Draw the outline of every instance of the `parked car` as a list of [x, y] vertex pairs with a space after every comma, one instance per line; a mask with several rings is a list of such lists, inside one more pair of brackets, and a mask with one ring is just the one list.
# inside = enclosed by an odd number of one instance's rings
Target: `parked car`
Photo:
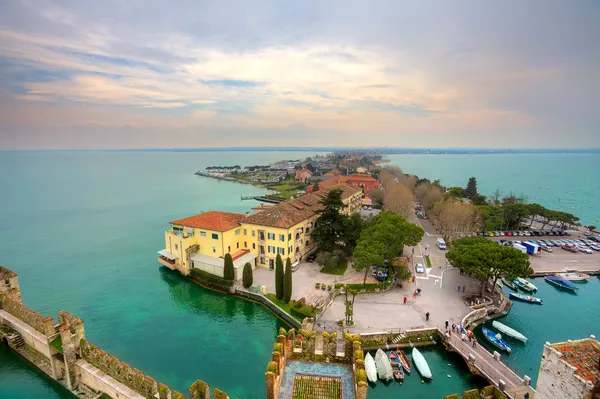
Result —
[[550, 231], [547, 233], [549, 236], [554, 236], [555, 235], [554, 232]]
[[419, 273], [424, 273], [425, 271], [424, 266], [422, 264], [418, 263], [416, 266], [416, 272]]
[[545, 245], [542, 245], [541, 247], [543, 251], [550, 252], [552, 252], [552, 250], [549, 246]]
[[524, 235], [527, 236], [531, 236], [531, 233], [528, 231], [524, 231]]
[[506, 233], [505, 231], [505, 236], [511, 237], [512, 235], [512, 233], [507, 231]]
[[316, 260], [317, 256], [317, 254], [315, 253], [313, 253], [309, 255], [308, 256], [306, 259], [307, 262], [310, 263], [314, 262]]
[[591, 249], [596, 251], [600, 251], [600, 246], [594, 244], [590, 245], [590, 247]]
[[588, 230], [589, 231], [586, 231], [585, 230], [584, 235], [589, 237], [590, 236], [592, 235], [592, 232]]
[[587, 254], [592, 254], [593, 252], [590, 248], [584, 247], [579, 247], [579, 251], [582, 252], [586, 253]]

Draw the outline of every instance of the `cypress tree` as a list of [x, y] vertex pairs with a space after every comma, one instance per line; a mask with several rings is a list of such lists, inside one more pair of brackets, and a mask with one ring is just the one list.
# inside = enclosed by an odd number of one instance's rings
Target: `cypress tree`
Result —
[[291, 299], [292, 293], [292, 266], [290, 258], [288, 257], [286, 262], [286, 266], [284, 275], [283, 296], [283, 300], [285, 303], [289, 303]]
[[243, 285], [245, 288], [249, 288], [253, 283], [253, 276], [251, 264], [248, 262], [244, 265], [243, 272]]
[[227, 253], [224, 258], [224, 279], [232, 281], [235, 279], [235, 274], [233, 262], [231, 255]]
[[276, 260], [275, 277], [275, 283], [276, 297], [278, 300], [282, 300], [284, 295], [283, 289], [284, 279], [284, 273], [283, 262], [281, 258], [280, 254], [277, 254]]

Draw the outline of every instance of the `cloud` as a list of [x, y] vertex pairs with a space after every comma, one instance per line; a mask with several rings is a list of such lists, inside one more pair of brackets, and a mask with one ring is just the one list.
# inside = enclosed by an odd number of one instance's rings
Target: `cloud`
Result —
[[[283, 3], [273, 0], [244, 1], [183, 0], [174, 5], [157, 0], [91, 2], [39, 0], [1, 3], [0, 13], [0, 148], [15, 142], [14, 133], [28, 127], [44, 131], [66, 126], [141, 129], [202, 129], [215, 132], [203, 144], [222, 134], [243, 138], [243, 132], [271, 132], [281, 141], [283, 132], [303, 131], [303, 137], [338, 139], [343, 143], [349, 133], [360, 146], [360, 134], [381, 136], [383, 145], [410, 145], [425, 140], [436, 146], [444, 132], [473, 147], [495, 144], [494, 135], [522, 134], [519, 145], [532, 146], [549, 133], [558, 136], [557, 146], [571, 144], [560, 136], [561, 131], [600, 143], [596, 133], [600, 118], [595, 109], [600, 101], [600, 52], [594, 38], [600, 37], [599, 8], [591, 3], [523, 2], [410, 2], [379, 0], [371, 3], [308, 0], [300, 3]], [[127, 131], [111, 145], [117, 147], [135, 135]], [[261, 135], [254, 133], [254, 145], [261, 144]], [[182, 146], [196, 144], [189, 138]], [[410, 137], [416, 131], [422, 138]]]

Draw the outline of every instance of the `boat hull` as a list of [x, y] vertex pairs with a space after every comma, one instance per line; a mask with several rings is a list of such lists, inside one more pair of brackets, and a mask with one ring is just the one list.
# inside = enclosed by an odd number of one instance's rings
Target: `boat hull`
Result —
[[377, 382], [377, 372], [375, 363], [373, 358], [370, 353], [366, 353], [364, 361], [365, 361], [365, 368], [367, 376], [367, 378], [370, 382], [375, 383]]
[[542, 304], [543, 300], [539, 298], [532, 297], [518, 294], [514, 293], [509, 293], [509, 297], [513, 299], [518, 300], [524, 302], [535, 304]]
[[570, 282], [559, 277], [553, 276], [547, 276], [545, 279], [547, 282], [561, 289], [567, 290], [573, 292], [577, 292], [578, 288], [579, 287], [576, 287]]
[[433, 376], [427, 362], [423, 356], [418, 350], [417, 348], [413, 348], [412, 354], [413, 360], [418, 371], [423, 378], [433, 379]]
[[500, 339], [497, 338], [495, 333], [492, 331], [482, 327], [482, 331], [485, 338], [493, 345], [497, 348], [501, 350], [505, 351], [509, 353], [511, 352], [511, 347], [504, 340]]
[[586, 274], [580, 273], [557, 273], [556, 276], [560, 277], [568, 281], [581, 283], [582, 282], [586, 282], [589, 278], [590, 276]]
[[393, 371], [391, 365], [387, 356], [383, 350], [378, 349], [376, 353], [375, 359], [375, 363], [378, 375], [380, 379], [385, 380], [391, 380], [393, 377]]
[[495, 321], [492, 322], [493, 327], [500, 331], [502, 333], [515, 339], [519, 340], [523, 342], [527, 342], [527, 337], [524, 336], [524, 335], [517, 331], [499, 322]]
[[403, 349], [398, 348], [397, 350], [397, 354], [400, 362], [405, 372], [410, 374], [412, 368], [409, 360], [405, 353], [401, 350]]

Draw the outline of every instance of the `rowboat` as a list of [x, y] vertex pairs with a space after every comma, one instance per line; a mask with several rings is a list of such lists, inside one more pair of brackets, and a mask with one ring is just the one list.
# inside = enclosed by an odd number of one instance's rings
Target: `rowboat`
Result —
[[389, 354], [389, 360], [392, 367], [392, 368], [396, 367], [397, 368], [401, 367], [398, 357], [396, 352], [392, 351]]
[[412, 357], [417, 369], [423, 378], [433, 379], [432, 374], [427, 362], [423, 356], [415, 346], [412, 352]]
[[556, 276], [558, 276], [566, 280], [574, 282], [583, 282], [587, 280], [590, 276], [587, 274], [580, 273], [574, 272], [568, 272], [564, 273], [557, 273]]
[[521, 278], [518, 278], [514, 280], [514, 284], [518, 286], [520, 288], [527, 292], [532, 292], [537, 290], [537, 287], [525, 279]]
[[508, 326], [499, 322], [493, 320], [492, 324], [494, 328], [495, 328], [504, 334], [511, 337], [519, 340], [525, 342], [527, 341], [527, 337], [524, 336], [524, 335]]
[[378, 349], [375, 356], [375, 362], [377, 373], [380, 379], [385, 380], [392, 380], [393, 376], [392, 368], [388, 358], [385, 353], [382, 349]]
[[558, 287], [559, 288], [569, 290], [575, 292], [579, 289], [579, 288], [569, 281], [566, 280], [561, 277], [557, 276], [546, 276], [545, 279], [548, 282]]
[[402, 371], [402, 367], [400, 367], [396, 369], [393, 369], [393, 375], [395, 380], [398, 381], [403, 381], [404, 379], [404, 372]]
[[498, 348], [505, 351], [509, 353], [511, 352], [511, 347], [503, 340], [501, 335], [500, 334], [496, 334], [492, 331], [484, 327], [483, 326], [482, 330], [484, 337], [491, 343]]
[[406, 355], [400, 348], [397, 348], [396, 352], [398, 356], [400, 362], [404, 371], [410, 374], [412, 368], [407, 356]]
[[503, 284], [507, 286], [509, 288], [514, 291], [517, 291], [518, 288], [517, 287], [513, 282], [508, 280], [509, 279], [503, 278], [502, 279]]
[[542, 304], [543, 300], [539, 298], [534, 297], [517, 293], [511, 293], [513, 292], [509, 293], [510, 298], [530, 303], [541, 304]]
[[372, 357], [370, 353], [367, 352], [364, 359], [367, 378], [370, 382], [375, 383], [377, 382], [377, 372], [375, 362]]

